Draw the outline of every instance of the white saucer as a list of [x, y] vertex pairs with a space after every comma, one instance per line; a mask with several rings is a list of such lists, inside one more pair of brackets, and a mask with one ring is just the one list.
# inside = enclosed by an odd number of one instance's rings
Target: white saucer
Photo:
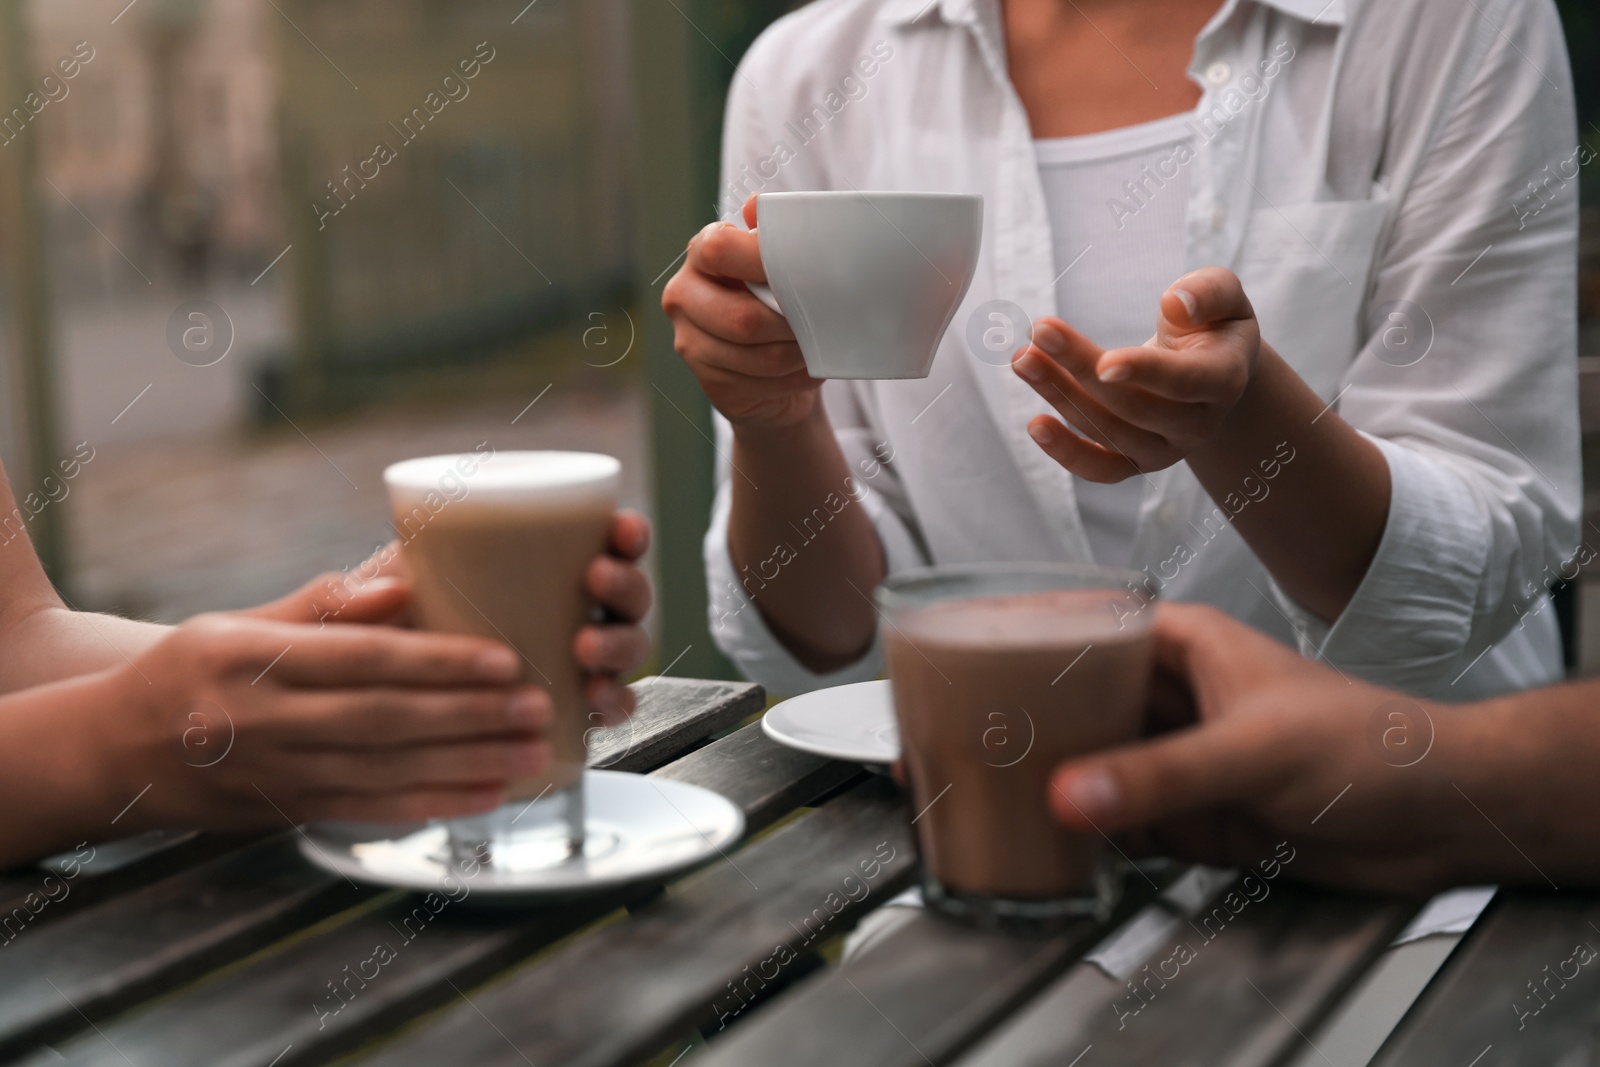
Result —
[[900, 746], [889, 680], [877, 680], [834, 687], [793, 698], [771, 708], [762, 720], [763, 732], [775, 742], [812, 754], [865, 764], [889, 764], [899, 758]]
[[[657, 880], [712, 857], [741, 838], [745, 825], [742, 811], [726, 798], [703, 788], [676, 781], [613, 771], [589, 770], [584, 773], [587, 839], [584, 856], [550, 866], [509, 871], [481, 864], [471, 874], [451, 863], [448, 822], [383, 823], [335, 821], [307, 824], [299, 841], [300, 852], [313, 864], [359, 882], [419, 890], [435, 890], [457, 900], [480, 894], [504, 897], [572, 896], [644, 880]], [[522, 809], [527, 802], [512, 802], [506, 809]]]

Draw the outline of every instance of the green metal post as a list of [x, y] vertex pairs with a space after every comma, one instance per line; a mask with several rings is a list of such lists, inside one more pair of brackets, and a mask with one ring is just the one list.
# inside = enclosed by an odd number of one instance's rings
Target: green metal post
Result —
[[[12, 488], [19, 502], [38, 489], [61, 457], [58, 413], [54, 379], [51, 309], [42, 241], [40, 209], [35, 192], [40, 131], [30, 126], [0, 151], [0, 222], [5, 238], [1, 249], [6, 325], [20, 389], [12, 408], [23, 453], [11, 471]], [[35, 90], [25, 0], [0, 0], [0, 99], [18, 103]], [[67, 592], [67, 559], [64, 509], [58, 505], [43, 508], [28, 524], [28, 532], [50, 578]]]
[[772, 0], [633, 0], [631, 15], [638, 152], [636, 165], [640, 300], [645, 312], [642, 330], [653, 423], [662, 657], [666, 662], [682, 654], [673, 673], [704, 677], [731, 677], [731, 668], [711, 644], [706, 615], [707, 598], [700, 550], [712, 503], [714, 451], [708, 403], [672, 347], [672, 328], [658, 307], [661, 292], [690, 236], [716, 216], [718, 147], [725, 94], [734, 72], [731, 60], [741, 55], [760, 28], [785, 11], [789, 4]]

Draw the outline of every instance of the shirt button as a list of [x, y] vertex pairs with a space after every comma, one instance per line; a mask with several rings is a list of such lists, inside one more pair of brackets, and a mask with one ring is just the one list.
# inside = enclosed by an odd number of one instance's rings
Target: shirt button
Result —
[[1221, 86], [1228, 83], [1231, 79], [1233, 71], [1230, 64], [1224, 61], [1219, 61], [1210, 65], [1205, 72], [1205, 78], [1212, 86]]
[[1177, 501], [1166, 501], [1157, 510], [1157, 518], [1163, 525], [1173, 526], [1179, 523], [1183, 517], [1183, 509]]
[[1223, 229], [1226, 224], [1227, 218], [1227, 208], [1222, 204], [1214, 204], [1211, 220], [1213, 230], [1219, 232]]

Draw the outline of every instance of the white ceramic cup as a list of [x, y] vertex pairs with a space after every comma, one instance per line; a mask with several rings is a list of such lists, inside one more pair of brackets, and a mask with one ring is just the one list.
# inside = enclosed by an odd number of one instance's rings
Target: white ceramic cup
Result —
[[757, 197], [757, 226], [762, 260], [771, 288], [750, 284], [751, 292], [789, 320], [812, 378], [865, 379], [908, 379], [928, 377], [939, 342], [971, 284], [981, 246], [983, 197], [963, 194], [864, 191], [762, 193]]

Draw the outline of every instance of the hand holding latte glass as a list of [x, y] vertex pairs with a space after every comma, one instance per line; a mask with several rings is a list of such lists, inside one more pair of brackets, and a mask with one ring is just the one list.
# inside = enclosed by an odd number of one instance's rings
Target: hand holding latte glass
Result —
[[[109, 820], [123, 833], [178, 827], [237, 832], [321, 819], [395, 821], [463, 816], [499, 807], [512, 783], [549, 766], [555, 710], [549, 692], [525, 679], [521, 658], [497, 638], [419, 632], [408, 627], [411, 597], [403, 566], [389, 549], [352, 573], [328, 573], [271, 603], [249, 610], [208, 613], [171, 628], [57, 609], [34, 612], [44, 643], [11, 630], [2, 635], [35, 676], [24, 689], [12, 684], [0, 697], [0, 736], [8, 751], [28, 754], [0, 775], [0, 800], [14, 815], [0, 834], [0, 865], [33, 858], [105, 832]], [[573, 647], [597, 721], [618, 722], [632, 709], [632, 693], [614, 677], [639, 665], [648, 645], [635, 624], [650, 604], [649, 584], [634, 565], [649, 540], [644, 519], [625, 512], [610, 519], [608, 552], [588, 563], [584, 587], [613, 621], [583, 628]], [[12, 552], [12, 591], [27, 594], [35, 559]]]
[[[555, 866], [582, 852], [585, 840], [584, 773], [588, 732], [632, 711], [632, 704], [604, 680], [587, 679], [581, 657], [607, 651], [617, 670], [637, 665], [646, 650], [638, 632], [595, 630], [594, 572], [612, 539], [621, 464], [609, 455], [570, 452], [473, 453], [420, 458], [391, 465], [384, 474], [412, 588], [412, 615], [421, 628], [496, 638], [511, 646], [521, 661], [520, 680], [544, 688], [553, 706], [546, 737], [549, 759], [509, 782], [508, 799], [525, 803], [514, 813], [506, 806], [451, 826], [449, 846], [465, 855], [492, 856], [491, 863], [525, 869]], [[588, 708], [597, 697], [608, 703], [594, 716]], [[631, 606], [642, 612], [649, 602], [647, 594]]]

